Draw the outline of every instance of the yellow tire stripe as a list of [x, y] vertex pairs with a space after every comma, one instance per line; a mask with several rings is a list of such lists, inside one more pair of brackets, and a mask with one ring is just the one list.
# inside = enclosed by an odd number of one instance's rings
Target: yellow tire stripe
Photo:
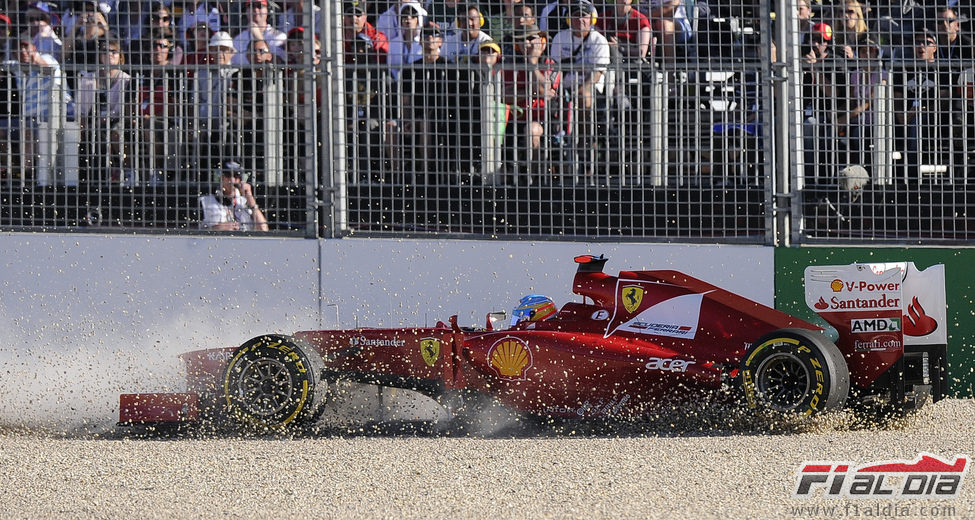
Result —
[[751, 365], [752, 362], [755, 356], [765, 348], [771, 345], [781, 343], [783, 342], [788, 343], [795, 345], [797, 345], [801, 342], [799, 340], [792, 338], [782, 337], [774, 338], [767, 341], [762, 344], [752, 352], [746, 360], [746, 365]]
[[308, 393], [308, 382], [306, 378], [302, 384], [302, 395], [301, 400], [298, 406], [294, 412], [287, 418], [281, 422], [280, 426], [286, 425], [293, 421], [296, 417], [303, 409], [305, 405]]

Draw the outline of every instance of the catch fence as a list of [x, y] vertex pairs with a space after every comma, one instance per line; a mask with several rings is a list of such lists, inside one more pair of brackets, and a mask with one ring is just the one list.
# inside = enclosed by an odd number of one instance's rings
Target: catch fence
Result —
[[[812, 28], [804, 26], [794, 2], [746, 1], [720, 3], [685, 2], [689, 31], [676, 52], [662, 52], [658, 42], [643, 60], [613, 54], [596, 85], [579, 89], [571, 78], [591, 73], [593, 66], [570, 59], [532, 62], [524, 46], [498, 36], [502, 59], [492, 67], [465, 57], [438, 64], [392, 64], [359, 38], [347, 38], [338, 4], [322, 4], [322, 60], [273, 65], [122, 66], [131, 79], [114, 89], [105, 85], [105, 68], [84, 69], [67, 63], [56, 70], [8, 63], [0, 69], [4, 126], [0, 133], [0, 228], [14, 230], [203, 233], [200, 197], [217, 192], [224, 163], [235, 160], [246, 170], [272, 233], [313, 237], [394, 236], [770, 243], [968, 243], [973, 239], [971, 174], [975, 151], [974, 65], [970, 59], [915, 60], [916, 30], [895, 32], [879, 11], [863, 15], [877, 37], [847, 56], [840, 38], [843, 15], [813, 3], [814, 20], [836, 26], [829, 60], [810, 60]], [[374, 6], [366, 18], [375, 23], [384, 6]], [[931, 10], [921, 21], [936, 22], [943, 13]]]

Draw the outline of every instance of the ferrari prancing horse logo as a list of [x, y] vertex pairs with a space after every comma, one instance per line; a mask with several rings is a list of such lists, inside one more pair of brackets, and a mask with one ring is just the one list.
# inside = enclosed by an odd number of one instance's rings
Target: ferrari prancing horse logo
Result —
[[627, 312], [632, 313], [638, 309], [642, 301], [644, 293], [643, 287], [636, 285], [628, 285], [621, 288], [621, 297], [623, 305]]
[[440, 354], [440, 349], [441, 343], [439, 339], [435, 338], [424, 338], [420, 340], [420, 352], [425, 362], [430, 366], [434, 366]]

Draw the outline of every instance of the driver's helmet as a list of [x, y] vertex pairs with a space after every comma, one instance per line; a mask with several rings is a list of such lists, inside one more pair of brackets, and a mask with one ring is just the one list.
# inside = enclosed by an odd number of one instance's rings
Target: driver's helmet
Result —
[[536, 294], [533, 294], [522, 297], [517, 305], [512, 312], [511, 326], [515, 326], [519, 323], [527, 321], [540, 321], [545, 320], [555, 315], [558, 310], [553, 300], [546, 296]]

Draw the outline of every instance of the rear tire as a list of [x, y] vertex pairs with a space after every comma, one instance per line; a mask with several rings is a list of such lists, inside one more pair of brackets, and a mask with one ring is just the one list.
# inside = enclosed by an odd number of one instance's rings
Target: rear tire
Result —
[[229, 419], [241, 425], [273, 430], [310, 425], [319, 417], [324, 408], [328, 387], [322, 377], [324, 362], [318, 352], [308, 344], [289, 336], [265, 335], [250, 340], [235, 350], [225, 371], [223, 391]]
[[749, 408], [782, 413], [794, 413], [806, 416], [843, 409], [849, 392], [849, 371], [842, 354], [837, 347], [820, 333], [805, 329], [780, 329], [764, 336], [747, 349], [740, 366], [741, 383]]

